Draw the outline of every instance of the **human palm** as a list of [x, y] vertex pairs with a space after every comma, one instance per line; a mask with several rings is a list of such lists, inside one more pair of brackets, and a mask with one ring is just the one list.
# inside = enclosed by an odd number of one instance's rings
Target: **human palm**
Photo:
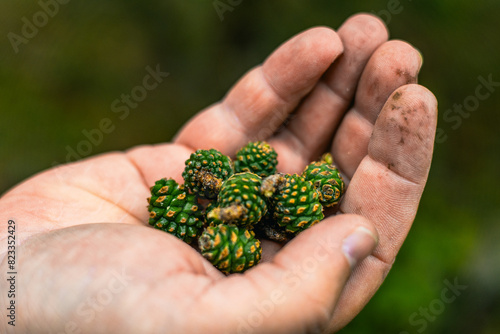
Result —
[[[358, 15], [347, 20], [337, 32], [326, 28], [313, 28], [294, 37], [279, 48], [260, 66], [253, 69], [242, 78], [221, 102], [202, 111], [181, 130], [172, 143], [137, 147], [124, 152], [112, 152], [46, 171], [24, 182], [3, 196], [0, 201], [1, 224], [6, 225], [9, 219], [16, 221], [18, 288], [16, 300], [18, 311], [16, 328], [1, 324], [18, 332], [147, 333], [170, 332], [187, 333], [236, 332], [283, 333], [333, 331], [343, 327], [360, 311], [382, 283], [412, 224], [427, 177], [432, 155], [437, 107], [433, 94], [415, 83], [421, 64], [420, 53], [403, 41], [388, 41], [384, 25], [372, 16]], [[154, 181], [162, 177], [173, 177], [180, 182], [184, 162], [196, 148], [215, 148], [230, 156], [250, 140], [266, 140], [278, 151], [280, 172], [297, 173], [323, 152], [330, 151], [349, 185], [337, 214], [308, 229], [284, 246], [269, 241], [263, 243], [263, 263], [243, 274], [224, 276], [201, 257], [197, 251], [170, 235], [147, 226], [146, 198]], [[0, 266], [6, 271], [6, 257]], [[0, 307], [7, 308], [3, 298]]]

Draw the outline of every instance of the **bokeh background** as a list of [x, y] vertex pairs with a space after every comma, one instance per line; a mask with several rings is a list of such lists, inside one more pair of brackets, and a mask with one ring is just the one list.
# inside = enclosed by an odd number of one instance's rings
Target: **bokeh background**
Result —
[[[114, 126], [113, 132], [104, 134], [101, 141], [79, 156], [83, 157], [111, 150], [122, 150], [137, 144], [169, 141], [179, 128], [200, 109], [220, 99], [236, 80], [250, 68], [262, 62], [273, 49], [293, 35], [311, 26], [325, 25], [337, 28], [348, 16], [361, 11], [379, 14], [389, 27], [392, 39], [404, 39], [418, 48], [425, 56], [419, 82], [435, 92], [440, 106], [439, 125], [442, 139], [436, 145], [432, 169], [415, 223], [385, 283], [360, 315], [344, 329], [343, 333], [500, 333], [500, 217], [498, 184], [499, 156], [497, 149], [500, 145], [499, 128], [500, 85], [492, 87], [488, 98], [474, 99], [481, 77], [500, 83], [499, 1], [416, 0], [350, 1], [228, 1], [145, 0], [71, 1], [47, 9], [53, 16], [38, 14], [45, 7], [37, 1], [0, 1], [0, 193], [37, 172], [68, 160], [68, 152], [86, 138], [82, 131], [96, 129], [103, 118], [109, 118]], [[142, 82], [147, 67], [157, 65], [170, 75], [124, 118], [111, 110], [112, 102]], [[442, 294], [448, 283], [463, 285], [452, 302], [445, 302]], [[453, 111], [454, 105], [468, 103], [471, 111], [463, 116]], [[35, 31], [25, 28], [26, 40], [19, 39], [26, 21], [42, 26]], [[215, 7], [225, 5], [231, 8], [219, 15]]]

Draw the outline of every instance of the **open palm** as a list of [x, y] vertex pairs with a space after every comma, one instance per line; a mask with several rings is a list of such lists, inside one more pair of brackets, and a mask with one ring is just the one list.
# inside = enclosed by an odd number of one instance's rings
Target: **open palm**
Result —
[[[437, 108], [434, 95], [415, 83], [422, 59], [414, 48], [402, 41], [387, 41], [387, 32], [380, 20], [368, 15], [358, 15], [347, 20], [337, 32], [327, 28], [314, 28], [297, 35], [277, 49], [262, 65], [251, 70], [239, 81], [222, 101], [201, 112], [183, 128], [172, 143], [135, 147], [126, 152], [112, 152], [46, 171], [24, 182], [3, 196], [0, 201], [0, 224], [6, 225], [9, 219], [16, 221], [18, 310], [16, 327], [0, 325], [20, 333], [64, 332], [69, 333], [225, 333], [234, 332], [285, 333], [334, 331], [348, 323], [370, 299], [385, 278], [412, 224], [427, 177], [432, 155]], [[309, 162], [329, 150], [349, 185], [338, 214], [303, 232], [284, 247], [272, 242], [264, 243], [264, 262], [243, 274], [224, 276], [207, 262], [192, 248], [169, 234], [150, 228], [147, 224], [146, 198], [154, 181], [165, 176], [180, 180], [185, 161], [195, 149], [215, 148], [230, 156], [250, 140], [267, 140], [278, 152], [279, 172], [300, 173]], [[8, 307], [2, 297], [0, 308]], [[7, 282], [1, 281], [0, 286], [3, 292]], [[6, 273], [6, 257], [1, 266]]]

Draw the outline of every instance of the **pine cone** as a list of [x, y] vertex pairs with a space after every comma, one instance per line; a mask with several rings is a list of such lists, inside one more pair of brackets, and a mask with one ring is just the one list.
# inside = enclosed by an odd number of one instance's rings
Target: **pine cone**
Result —
[[254, 266], [260, 261], [262, 250], [259, 240], [255, 238], [254, 232], [235, 226], [221, 224], [217, 226], [207, 227], [199, 239], [199, 247], [203, 256], [213, 264], [213, 265], [226, 274], [235, 273], [240, 273]]
[[[280, 182], [269, 199], [270, 206], [273, 212], [273, 216], [279, 226], [284, 227], [285, 232], [296, 234], [319, 222], [324, 216], [322, 210], [324, 209], [319, 201], [319, 194], [314, 188], [311, 182], [298, 175], [288, 175], [284, 174], [285, 182]], [[271, 191], [266, 194], [271, 194]]]
[[251, 142], [242, 148], [237, 152], [234, 164], [236, 173], [245, 172], [251, 172], [261, 177], [265, 177], [273, 174], [276, 172], [277, 160], [277, 154], [273, 148], [266, 142], [262, 141], [258, 141], [256, 142]]
[[160, 230], [167, 232], [188, 243], [201, 234], [203, 221], [202, 213], [197, 202], [196, 196], [187, 192], [183, 185], [179, 185], [175, 180], [163, 178], [163, 179], [156, 181], [154, 186], [150, 188], [151, 192], [151, 196], [148, 200], [148, 210], [150, 213], [149, 224]]
[[216, 219], [228, 223], [251, 229], [267, 212], [267, 206], [264, 197], [260, 194], [261, 178], [253, 173], [246, 172], [235, 174], [224, 182], [218, 196], [218, 207], [208, 213], [207, 218], [212, 219]]
[[326, 160], [314, 162], [306, 167], [302, 175], [305, 179], [312, 182], [314, 186], [318, 191], [320, 196], [319, 199], [323, 206], [327, 207], [331, 207], [339, 203], [341, 197], [345, 191], [345, 183], [337, 168]]
[[185, 163], [186, 166], [182, 176], [184, 178], [186, 187], [201, 197], [211, 199], [215, 199], [224, 181], [231, 176], [234, 172], [231, 159], [213, 148], [209, 150], [198, 150], [190, 156], [190, 157]]

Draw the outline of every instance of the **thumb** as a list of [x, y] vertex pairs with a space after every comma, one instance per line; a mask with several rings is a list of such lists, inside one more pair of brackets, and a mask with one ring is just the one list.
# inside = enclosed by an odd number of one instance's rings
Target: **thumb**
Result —
[[[242, 333], [288, 333], [319, 332], [327, 326], [331, 318], [337, 300], [354, 266], [370, 254], [377, 244], [377, 233], [372, 224], [362, 216], [346, 214], [328, 218], [317, 225], [303, 232], [287, 244], [275, 257], [271, 262], [263, 263], [242, 275], [232, 275], [219, 287], [224, 289], [226, 298], [225, 303], [231, 305], [231, 309], [226, 307], [226, 319], [231, 319], [231, 332]], [[218, 298], [207, 296], [212, 303]]]

